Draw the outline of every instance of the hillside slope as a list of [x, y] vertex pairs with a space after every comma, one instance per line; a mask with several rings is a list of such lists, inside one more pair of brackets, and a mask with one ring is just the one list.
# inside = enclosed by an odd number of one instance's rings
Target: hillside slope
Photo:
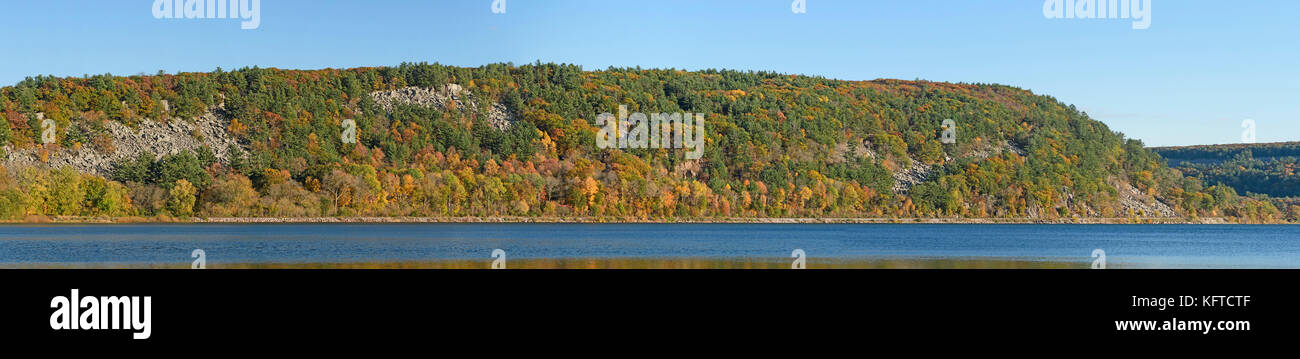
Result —
[[[1050, 219], [1077, 217], [1230, 217], [1243, 221], [1275, 221], [1282, 217], [1269, 201], [1242, 197], [1182, 176], [1166, 167], [1159, 156], [1056, 99], [1005, 86], [886, 80], [858, 82], [761, 72], [618, 69], [586, 72], [575, 66], [497, 64], [474, 68], [405, 63], [397, 67], [304, 71], [255, 68], [175, 75], [69, 78], [36, 77], [0, 90], [0, 143], [5, 143], [4, 177], [0, 179], [0, 216], [15, 218], [32, 215], [272, 217], [325, 216], [511, 216], [646, 219], [745, 217], [984, 217]], [[598, 149], [596, 116], [617, 111], [620, 105], [635, 113], [700, 113], [707, 120], [703, 158], [691, 161], [678, 149]], [[345, 120], [355, 120], [358, 142], [343, 143]], [[955, 143], [943, 143], [945, 118], [956, 122]], [[53, 122], [55, 143], [41, 145], [45, 120]]]

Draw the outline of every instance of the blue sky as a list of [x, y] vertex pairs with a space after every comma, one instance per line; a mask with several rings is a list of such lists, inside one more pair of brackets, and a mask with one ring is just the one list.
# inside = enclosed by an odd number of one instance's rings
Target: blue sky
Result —
[[10, 85], [29, 75], [131, 74], [241, 68], [251, 66], [309, 69], [391, 65], [417, 60], [469, 67], [496, 62], [566, 62], [598, 70], [612, 65], [662, 68], [766, 70], [852, 80], [887, 78], [1008, 84], [1052, 96], [1078, 107], [1117, 130], [1156, 146], [1240, 142], [1242, 120], [1256, 120], [1259, 142], [1300, 141], [1300, 0], [1153, 0], [1150, 29], [1133, 31], [1130, 19], [1046, 19], [1041, 0], [807, 0], [806, 13], [793, 14], [790, 0], [572, 0], [506, 0], [505, 14], [492, 13], [492, 0], [352, 1], [262, 0], [260, 28], [241, 31], [238, 19], [154, 19], [151, 0], [62, 0], [58, 1], [4, 1], [0, 8], [0, 83]]

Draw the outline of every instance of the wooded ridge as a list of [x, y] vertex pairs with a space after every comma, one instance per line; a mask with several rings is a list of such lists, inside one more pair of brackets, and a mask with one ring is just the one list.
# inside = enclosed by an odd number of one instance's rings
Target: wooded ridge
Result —
[[[234, 71], [126, 76], [34, 77], [0, 90], [0, 144], [5, 144], [0, 183], [0, 218], [19, 220], [35, 216], [186, 217], [576, 217], [639, 220], [734, 218], [1012, 218], [1039, 220], [1148, 217], [1175, 218], [1223, 217], [1239, 222], [1273, 222], [1297, 219], [1272, 197], [1239, 195], [1232, 187], [1182, 175], [1152, 151], [1058, 100], [1008, 86], [891, 80], [849, 81], [765, 72], [621, 68], [591, 71], [564, 64], [495, 64], [472, 68], [420, 63], [389, 67], [313, 70], [247, 68]], [[620, 105], [632, 113], [702, 113], [707, 125], [700, 159], [690, 159], [676, 148], [597, 146], [598, 115], [620, 111]], [[946, 142], [944, 121], [957, 124]]]

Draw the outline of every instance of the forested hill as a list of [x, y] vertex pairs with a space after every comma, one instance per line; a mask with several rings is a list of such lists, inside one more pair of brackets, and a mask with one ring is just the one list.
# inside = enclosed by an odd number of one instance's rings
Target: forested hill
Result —
[[[888, 80], [856, 82], [764, 72], [659, 70], [614, 68], [596, 72], [559, 64], [495, 64], [472, 69], [422, 63], [392, 67], [305, 71], [251, 68], [239, 70], [142, 76], [35, 77], [0, 90], [0, 143], [6, 143], [0, 189], [0, 216], [13, 219], [35, 216], [303, 217], [326, 216], [519, 217], [577, 217], [636, 220], [783, 217], [985, 217], [1055, 219], [1075, 217], [1227, 217], [1243, 221], [1274, 221], [1283, 217], [1270, 201], [1240, 196], [1225, 186], [1208, 186], [1170, 170], [1158, 155], [1058, 100], [1007, 86]], [[707, 120], [703, 158], [690, 160], [678, 149], [599, 149], [596, 142], [598, 113], [616, 113], [621, 104], [634, 113], [701, 113]], [[956, 122], [955, 143], [943, 142], [945, 118]], [[342, 141], [354, 120], [359, 142]]]
[[1249, 153], [1253, 158], [1269, 160], [1293, 157], [1300, 158], [1300, 142], [1280, 142], [1278, 143], [1206, 145], [1166, 147], [1154, 147], [1150, 149], [1169, 161], [1170, 165], [1178, 165], [1182, 162], [1203, 163], [1218, 163], [1230, 161], [1239, 156]]
[[1277, 197], [1289, 198], [1293, 201], [1300, 198], [1300, 176], [1295, 175], [1300, 166], [1300, 142], [1280, 143], [1211, 145], [1199, 146], [1153, 148], [1152, 150], [1167, 159], [1169, 165], [1191, 177], [1200, 178], [1204, 183], [1223, 184], [1233, 188], [1240, 193], [1257, 193]]

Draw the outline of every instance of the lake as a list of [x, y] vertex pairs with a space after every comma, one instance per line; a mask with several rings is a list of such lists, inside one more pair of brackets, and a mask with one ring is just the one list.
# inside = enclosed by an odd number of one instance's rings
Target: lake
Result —
[[792, 250], [804, 250], [808, 268], [1089, 268], [1093, 249], [1104, 249], [1108, 268], [1300, 268], [1300, 226], [1272, 225], [1048, 225], [1026, 224], [469, 224], [125, 224], [103, 225], [0, 225], [0, 268], [126, 267], [189, 268], [193, 249], [202, 249], [210, 268], [488, 268], [494, 248], [506, 251], [508, 268], [790, 268]]

